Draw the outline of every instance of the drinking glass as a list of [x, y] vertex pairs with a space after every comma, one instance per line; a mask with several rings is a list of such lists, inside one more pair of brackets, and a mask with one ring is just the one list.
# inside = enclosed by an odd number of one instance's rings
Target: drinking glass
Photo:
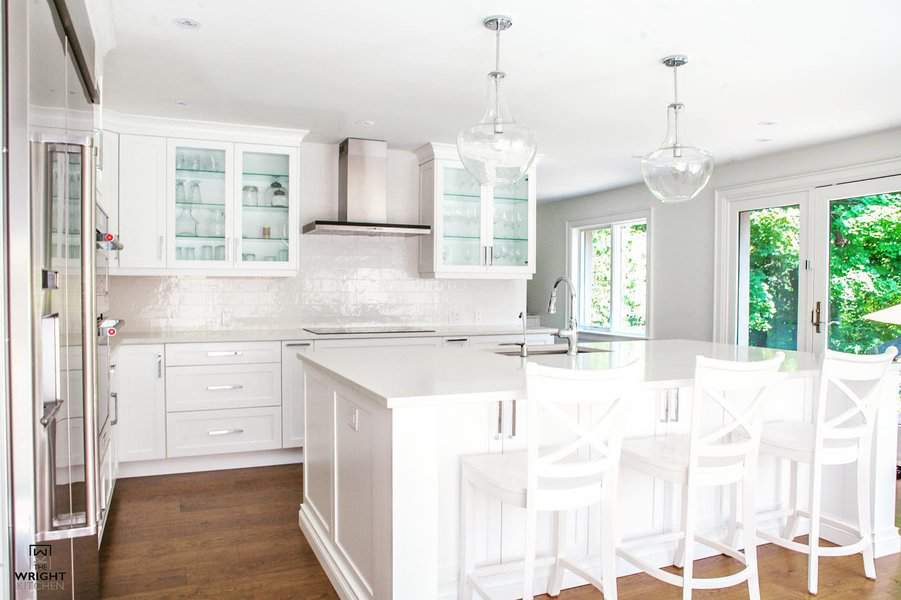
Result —
[[223, 245], [218, 245], [215, 249], [215, 256], [216, 260], [224, 260], [225, 258], [225, 246]]
[[257, 187], [252, 185], [247, 185], [242, 188], [243, 198], [243, 206], [257, 206], [259, 202], [259, 191]]
[[189, 202], [194, 203], [202, 203], [202, 198], [201, 193], [200, 184], [197, 180], [189, 182]]
[[186, 247], [184, 250], [184, 258], [187, 260], [195, 260], [196, 256], [196, 252], [194, 247]]
[[183, 180], [177, 180], [176, 185], [175, 194], [176, 192], [176, 203], [186, 203], [186, 194], [184, 182]]
[[212, 246], [208, 245], [204, 245], [201, 249], [201, 260], [212, 260], [213, 256], [213, 251]]

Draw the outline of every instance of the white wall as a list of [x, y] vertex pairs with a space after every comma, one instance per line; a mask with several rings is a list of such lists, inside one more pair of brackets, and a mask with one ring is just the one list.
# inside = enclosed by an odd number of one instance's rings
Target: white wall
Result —
[[[652, 197], [642, 183], [573, 199], [538, 205], [537, 274], [528, 285], [528, 312], [543, 314], [542, 322], [556, 326], [561, 324], [562, 312], [555, 316], [544, 315], [547, 298], [555, 278], [565, 272], [564, 230], [566, 221], [651, 208], [650, 335], [656, 338], [683, 338], [711, 340], [713, 336], [714, 198], [716, 188], [754, 182], [885, 159], [901, 157], [901, 129], [894, 129], [826, 144], [744, 160], [717, 166], [709, 185], [697, 198], [685, 204], [664, 205]], [[638, 177], [639, 166], [636, 160], [635, 170]]]
[[[418, 277], [418, 238], [315, 235], [301, 236], [301, 260], [297, 278], [114, 277], [111, 284], [112, 306], [117, 317], [124, 318], [130, 331], [206, 329], [288, 328], [314, 324], [371, 324], [397, 322], [431, 324], [513, 323], [525, 304], [526, 282], [522, 281], [436, 280]], [[301, 148], [301, 222], [337, 218], [337, 145], [306, 143]], [[404, 151], [388, 150], [388, 217], [390, 221], [418, 223], [418, 166], [414, 153]]]

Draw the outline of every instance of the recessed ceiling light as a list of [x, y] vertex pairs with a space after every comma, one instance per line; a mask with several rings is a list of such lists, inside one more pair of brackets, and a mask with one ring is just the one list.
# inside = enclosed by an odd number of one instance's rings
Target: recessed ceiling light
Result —
[[369, 127], [375, 125], [375, 121], [373, 120], [359, 120], [355, 123], [360, 126]]
[[189, 106], [188, 102], [181, 100], [177, 100], [176, 99], [175, 104], [180, 107], [185, 107]]
[[777, 123], [774, 121], [763, 120], [765, 121], [760, 121], [756, 124], [759, 126], [767, 127], [776, 125]]
[[194, 19], [185, 17], [180, 17], [173, 20], [174, 24], [182, 28], [186, 29], [195, 30], [201, 26], [200, 22]]
[[773, 139], [771, 138], [767, 138], [763, 137], [765, 138], [757, 138], [756, 141], [762, 143], [767, 143], [773, 141]]

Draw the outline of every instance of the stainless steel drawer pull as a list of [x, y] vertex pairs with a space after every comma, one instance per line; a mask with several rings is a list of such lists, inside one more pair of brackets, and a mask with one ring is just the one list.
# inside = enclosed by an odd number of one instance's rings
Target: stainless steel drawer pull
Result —
[[208, 432], [208, 436], [218, 436], [234, 434], [240, 434], [244, 432], [244, 429], [238, 428], [233, 429], [226, 429], [212, 430]]
[[240, 356], [244, 353], [240, 351], [210, 351], [206, 353], [208, 357], [215, 357], [236, 356]]
[[207, 391], [219, 391], [238, 390], [243, 389], [244, 386], [240, 384], [232, 384], [230, 385], [212, 385], [206, 387]]
[[288, 347], [308, 347], [312, 345], [312, 343], [310, 342], [293, 342], [289, 343], [286, 343], [285, 346]]
[[469, 338], [449, 338], [445, 341], [449, 343], [467, 342]]

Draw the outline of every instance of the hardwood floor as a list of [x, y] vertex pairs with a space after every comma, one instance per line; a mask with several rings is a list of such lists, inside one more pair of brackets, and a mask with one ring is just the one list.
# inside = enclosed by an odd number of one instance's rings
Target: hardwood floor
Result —
[[[103, 598], [110, 599], [267, 599], [321, 600], [338, 598], [297, 526], [297, 508], [301, 500], [301, 466], [284, 466], [119, 480], [101, 557]], [[860, 556], [822, 559], [819, 600], [901, 600], [901, 558], [897, 556], [877, 560], [877, 582], [864, 579]], [[762, 596], [766, 600], [792, 600], [806, 597], [806, 557], [769, 545], [759, 548]], [[680, 590], [642, 574], [618, 579], [620, 600], [664, 600], [681, 598]], [[722, 556], [696, 562], [697, 576], [719, 575], [731, 571], [736, 565]], [[747, 598], [747, 588], [743, 585], [728, 589], [696, 592], [694, 598], [726, 600]], [[590, 586], [563, 592], [561, 600], [598, 600], [602, 596]]]

